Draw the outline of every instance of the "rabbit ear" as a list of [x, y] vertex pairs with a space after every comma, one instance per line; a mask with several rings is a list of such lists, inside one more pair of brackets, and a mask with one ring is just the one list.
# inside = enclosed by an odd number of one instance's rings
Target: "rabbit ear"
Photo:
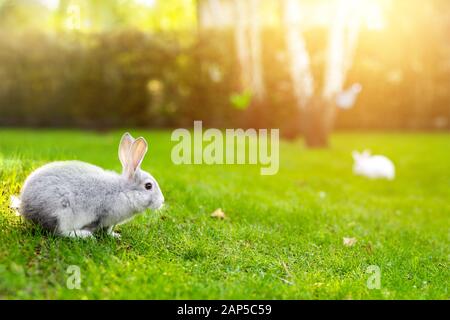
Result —
[[133, 137], [127, 132], [122, 136], [120, 143], [119, 144], [119, 149], [118, 153], [120, 161], [124, 170], [127, 166], [127, 164], [132, 143], [135, 141]]
[[362, 153], [363, 156], [365, 157], [369, 157], [371, 155], [371, 151], [369, 149], [365, 149]]
[[127, 170], [128, 176], [129, 178], [133, 177], [136, 171], [140, 166], [146, 153], [148, 149], [148, 145], [146, 141], [143, 137], [139, 137], [132, 143], [131, 148], [129, 153], [129, 157], [127, 163]]

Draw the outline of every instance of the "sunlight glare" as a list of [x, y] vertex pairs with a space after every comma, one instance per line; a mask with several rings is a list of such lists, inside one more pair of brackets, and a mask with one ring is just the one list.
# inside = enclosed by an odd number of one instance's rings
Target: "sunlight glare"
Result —
[[81, 28], [81, 15], [80, 8], [78, 5], [72, 4], [67, 8], [67, 14], [68, 16], [66, 20], [66, 27], [70, 30], [80, 30]]
[[148, 7], [153, 7], [155, 5], [156, 1], [157, 0], [135, 0], [135, 2], [139, 5], [145, 6]]
[[363, 22], [369, 30], [382, 30], [385, 24], [381, 5], [379, 0], [341, 0], [358, 13]]
[[382, 30], [384, 27], [384, 20], [382, 11], [380, 5], [376, 3], [370, 3], [366, 8], [364, 16], [364, 18], [366, 25], [369, 30]]
[[56, 10], [59, 6], [59, 0], [40, 0], [41, 4], [45, 6], [47, 8], [52, 11]]

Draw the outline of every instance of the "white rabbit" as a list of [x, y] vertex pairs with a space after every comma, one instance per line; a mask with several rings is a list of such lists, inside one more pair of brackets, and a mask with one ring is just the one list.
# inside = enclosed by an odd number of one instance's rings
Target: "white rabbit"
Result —
[[148, 145], [144, 138], [133, 139], [130, 134], [124, 133], [119, 146], [119, 157], [123, 170], [121, 175], [84, 162], [76, 161], [65, 161], [49, 163], [37, 169], [27, 178], [21, 191], [19, 211], [22, 216], [59, 235], [74, 237], [91, 237], [95, 231], [102, 229], [107, 230], [108, 234], [118, 237], [113, 231], [114, 226], [130, 219], [137, 213], [149, 208], [158, 209], [164, 204], [164, 197], [155, 179], [148, 173], [140, 169], [141, 163], [147, 151]]
[[395, 167], [392, 161], [386, 157], [381, 155], [370, 155], [369, 151], [366, 150], [361, 153], [354, 151], [352, 153], [353, 158], [355, 162], [354, 163], [353, 170], [354, 174], [359, 175], [365, 176], [374, 179], [379, 178], [383, 178], [391, 180], [395, 178]]

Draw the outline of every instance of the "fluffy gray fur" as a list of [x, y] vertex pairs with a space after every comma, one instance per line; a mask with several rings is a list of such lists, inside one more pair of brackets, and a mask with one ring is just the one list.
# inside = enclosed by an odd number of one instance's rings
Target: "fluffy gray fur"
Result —
[[[130, 219], [137, 213], [141, 212], [148, 208], [153, 209], [158, 209], [164, 204], [164, 197], [155, 179], [148, 173], [140, 169], [140, 164], [147, 150], [147, 143], [142, 137], [135, 140], [127, 132], [122, 138], [119, 148], [119, 155], [123, 168], [122, 174], [118, 174], [87, 163], [76, 161], [65, 161], [49, 163], [35, 170], [26, 180], [22, 189], [20, 198], [21, 202], [19, 210], [21, 215], [46, 229], [61, 235], [68, 236], [89, 237], [94, 232], [101, 229], [107, 229], [110, 234], [117, 235], [111, 230], [114, 226]], [[153, 187], [149, 190], [145, 187], [149, 182]]]

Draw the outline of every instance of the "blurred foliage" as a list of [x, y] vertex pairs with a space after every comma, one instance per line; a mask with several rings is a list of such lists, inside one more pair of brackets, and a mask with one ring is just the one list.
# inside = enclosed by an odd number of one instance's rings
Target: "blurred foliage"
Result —
[[251, 91], [247, 89], [248, 90], [244, 90], [244, 92], [240, 93], [235, 93], [231, 94], [230, 99], [231, 104], [236, 108], [239, 109], [247, 109], [250, 105], [252, 99], [252, 95]]
[[[287, 128], [298, 123], [282, 30], [274, 27], [265, 28], [262, 35], [264, 80], [268, 93], [263, 101], [258, 101], [240, 87], [239, 67], [235, 55], [233, 30], [196, 30], [195, 0], [135, 1], [79, 1], [61, 0], [52, 11], [47, 7], [50, 1], [0, 0], [0, 125], [7, 125], [113, 127], [118, 126], [189, 126], [194, 119], [201, 119], [209, 126], [258, 126]], [[398, 1], [393, 3], [387, 17], [386, 28], [376, 31], [362, 30], [358, 47], [347, 85], [357, 81], [364, 87], [354, 109], [338, 112], [337, 127], [345, 128], [450, 128], [450, 1], [432, 0], [422, 6], [409, 4], [413, 1]], [[320, 28], [310, 28], [305, 35], [315, 79], [323, 79], [323, 71], [327, 31]], [[80, 19], [78, 28], [67, 30], [67, 8], [76, 1], [88, 17]]]
[[[72, 37], [57, 37], [40, 33], [25, 33], [20, 38], [0, 37], [0, 121], [4, 124], [49, 125], [73, 125], [105, 127], [123, 125], [175, 125], [188, 124], [193, 118], [220, 119], [219, 123], [237, 116], [228, 101], [228, 93], [232, 91], [232, 79], [237, 77], [222, 40], [207, 45], [201, 41], [182, 47], [177, 40], [167, 35], [155, 36], [135, 31], [123, 31], [118, 33], [92, 34], [82, 34]], [[226, 70], [219, 82], [213, 82], [210, 75], [214, 67]]]
[[[80, 29], [92, 32], [102, 32], [126, 28], [131, 29], [159, 31], [164, 30], [178, 30], [190, 28], [196, 23], [196, 0], [107, 0], [0, 0], [0, 28], [6, 30], [22, 30], [59, 31], [66, 30], [71, 19], [79, 19]], [[76, 7], [76, 12], [70, 9]]]

